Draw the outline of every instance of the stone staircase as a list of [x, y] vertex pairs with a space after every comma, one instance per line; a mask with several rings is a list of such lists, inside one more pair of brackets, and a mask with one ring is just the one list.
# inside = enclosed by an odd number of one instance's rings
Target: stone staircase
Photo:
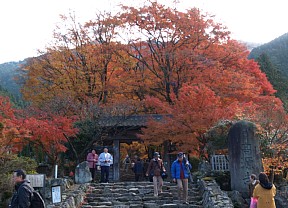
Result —
[[175, 183], [164, 181], [163, 191], [164, 192], [157, 197], [154, 197], [153, 192], [153, 186], [152, 182], [144, 181], [140, 182], [136, 182], [126, 181], [128, 182], [107, 183], [109, 184], [101, 183], [91, 183], [89, 191], [86, 195], [85, 201], [81, 207], [82, 208], [108, 208], [112, 207], [117, 208], [160, 208], [165, 207], [169, 208], [184, 207], [199, 208], [203, 208], [202, 203], [202, 197], [200, 196], [198, 187], [195, 183], [191, 184], [190, 181], [188, 194], [189, 204], [187, 205], [182, 203], [178, 201], [177, 194], [177, 187]]

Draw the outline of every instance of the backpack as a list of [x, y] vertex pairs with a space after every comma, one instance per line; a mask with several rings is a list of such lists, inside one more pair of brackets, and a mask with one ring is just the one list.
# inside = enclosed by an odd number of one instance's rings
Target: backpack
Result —
[[33, 189], [30, 208], [45, 208], [45, 204], [43, 199], [40, 194], [40, 193], [34, 190]]

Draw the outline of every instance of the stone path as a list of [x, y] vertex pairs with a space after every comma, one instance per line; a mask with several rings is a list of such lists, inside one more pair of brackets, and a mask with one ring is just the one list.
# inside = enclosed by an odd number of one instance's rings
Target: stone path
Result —
[[189, 184], [189, 205], [184, 204], [180, 203], [177, 199], [177, 188], [175, 183], [165, 182], [163, 188], [163, 193], [156, 197], [153, 196], [153, 183], [146, 181], [144, 182], [121, 182], [105, 184], [101, 183], [95, 183], [91, 184], [90, 190], [86, 197], [85, 202], [82, 206], [82, 208], [124, 208], [169, 208], [184, 207], [199, 208], [203, 208], [202, 203], [202, 198], [200, 197], [198, 188], [196, 184]]

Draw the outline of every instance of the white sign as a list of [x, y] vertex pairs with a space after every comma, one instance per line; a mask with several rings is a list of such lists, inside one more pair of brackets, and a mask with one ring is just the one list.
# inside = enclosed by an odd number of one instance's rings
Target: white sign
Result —
[[60, 203], [62, 201], [61, 186], [53, 186], [51, 187], [52, 191], [52, 203]]
[[33, 187], [44, 187], [45, 185], [45, 174], [27, 174], [26, 177], [26, 179], [30, 181], [30, 185]]

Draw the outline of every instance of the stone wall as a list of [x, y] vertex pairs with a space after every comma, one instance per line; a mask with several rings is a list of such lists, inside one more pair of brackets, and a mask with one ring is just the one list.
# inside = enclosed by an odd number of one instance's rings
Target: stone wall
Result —
[[[51, 181], [47, 181], [46, 191], [45, 196], [46, 200], [45, 198], [46, 207], [49, 208], [64, 208], [62, 207], [69, 208], [78, 208], [83, 202], [86, 196], [86, 193], [89, 192], [89, 183], [83, 184], [74, 184], [73, 181], [65, 179], [52, 179]], [[51, 186], [55, 186], [56, 185], [61, 185], [62, 195], [62, 202], [60, 203], [52, 203], [51, 191]]]
[[228, 197], [227, 193], [221, 190], [219, 186], [214, 179], [210, 178], [202, 178], [204, 179], [199, 179], [198, 182], [200, 193], [201, 194], [203, 198], [203, 202], [202, 204], [204, 208], [224, 208], [222, 207], [229, 208], [234, 208], [234, 206], [231, 199]]

